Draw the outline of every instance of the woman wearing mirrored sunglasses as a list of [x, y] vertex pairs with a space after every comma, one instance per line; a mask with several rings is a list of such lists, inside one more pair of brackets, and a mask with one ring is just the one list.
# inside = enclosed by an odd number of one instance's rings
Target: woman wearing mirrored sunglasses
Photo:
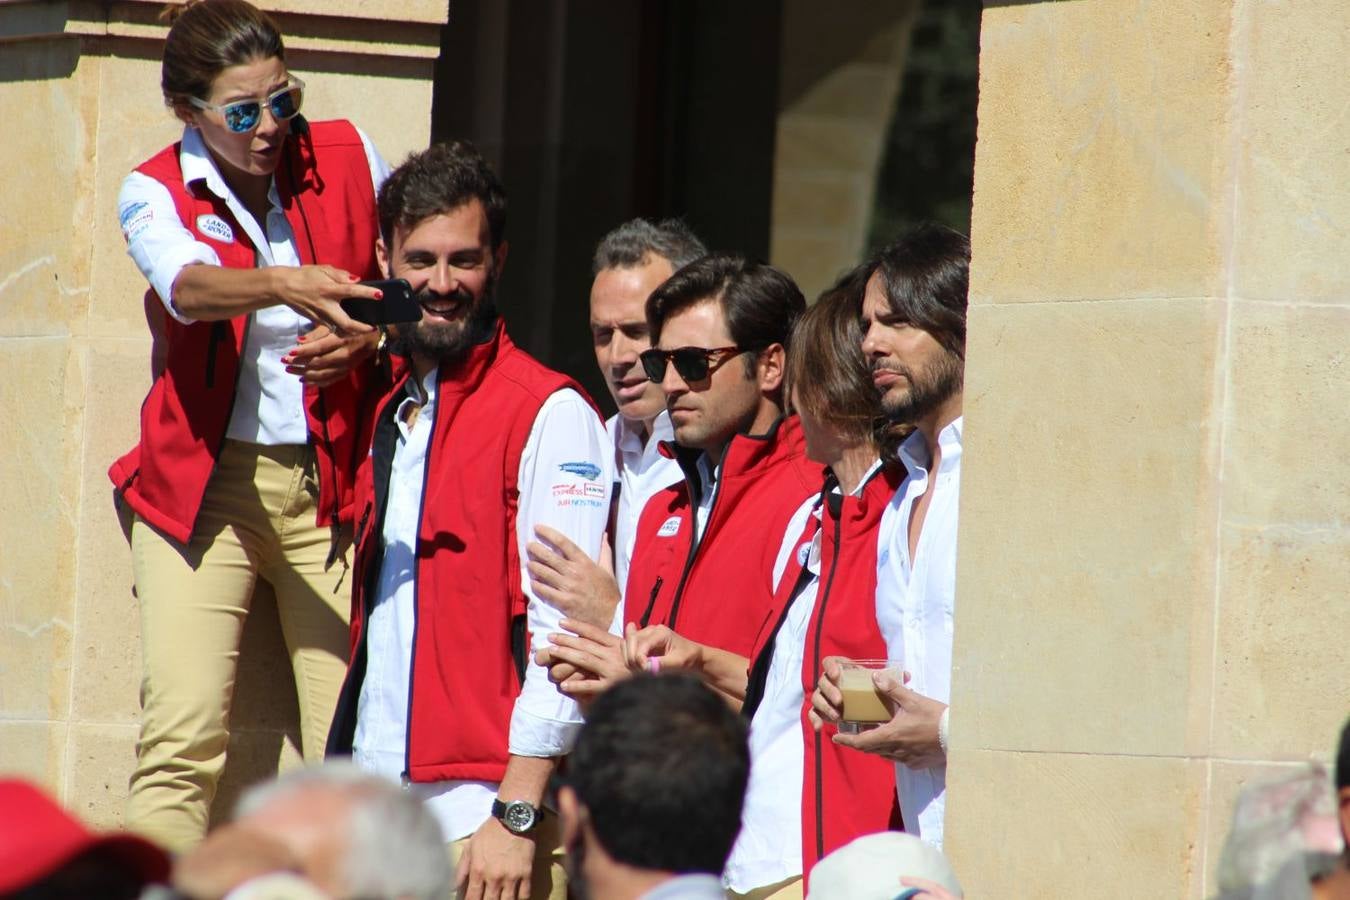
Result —
[[377, 295], [356, 281], [379, 277], [374, 250], [378, 233], [376, 191], [389, 169], [365, 136], [348, 121], [306, 123], [300, 115], [305, 85], [287, 70], [282, 38], [271, 18], [242, 0], [199, 0], [174, 9], [164, 51], [161, 86], [166, 103], [185, 126], [181, 139], [136, 168], [123, 182], [118, 211], [130, 254], [149, 283], [145, 307], [155, 341], [154, 382], [142, 408], [139, 444], [110, 468], [130, 534], [143, 644], [142, 716], [137, 765], [131, 779], [127, 824], [180, 851], [203, 835], [228, 743], [227, 725], [242, 629], [259, 579], [273, 589], [295, 680], [304, 755], [319, 759], [346, 664], [350, 581], [345, 574], [353, 475], [369, 444], [369, 412], [387, 376], [373, 361], [376, 333], [342, 313], [341, 299]]

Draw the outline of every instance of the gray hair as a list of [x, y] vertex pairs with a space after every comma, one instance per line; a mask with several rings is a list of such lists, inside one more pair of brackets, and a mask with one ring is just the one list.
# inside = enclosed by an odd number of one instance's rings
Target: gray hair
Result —
[[593, 258], [592, 275], [607, 269], [636, 267], [642, 265], [651, 254], [667, 259], [675, 271], [708, 253], [706, 247], [684, 222], [676, 218], [667, 219], [655, 224], [643, 218], [636, 218], [621, 225], [609, 232], [598, 244]]
[[235, 809], [235, 819], [253, 816], [272, 804], [298, 799], [309, 791], [330, 791], [351, 801], [347, 822], [333, 824], [345, 833], [348, 850], [343, 861], [345, 892], [351, 896], [421, 900], [443, 900], [453, 884], [445, 838], [437, 822], [421, 802], [390, 781], [370, 773], [347, 761], [330, 761], [318, 766], [293, 770], [270, 782], [256, 785], [244, 792]]

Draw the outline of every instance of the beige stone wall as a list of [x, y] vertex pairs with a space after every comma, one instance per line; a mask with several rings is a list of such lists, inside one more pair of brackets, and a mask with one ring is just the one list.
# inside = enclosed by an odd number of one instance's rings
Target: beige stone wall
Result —
[[784, 0], [781, 43], [780, 97], [775, 150], [770, 260], [791, 274], [810, 301], [863, 257], [873, 206], [877, 176], [900, 85], [910, 33], [920, 0], [879, 3], [874, 0], [850, 0], [825, 4], [812, 0]]
[[967, 383], [967, 446], [959, 556], [948, 849], [971, 897], [1208, 896], [1238, 786], [1302, 759], [1327, 756], [1350, 709], [1350, 469], [1343, 458], [1350, 443], [1350, 120], [1343, 67], [1350, 50], [1350, 8], [1341, 2], [1083, 0], [1057, 3], [990, 2], [983, 19]]
[[[0, 2], [0, 109], [5, 110], [5, 164], [0, 184], [6, 210], [0, 218], [0, 418], [7, 432], [0, 482], [5, 515], [0, 516], [0, 771], [31, 774], [98, 825], [118, 823], [133, 758], [140, 664], [138, 611], [131, 593], [129, 554], [114, 513], [106, 468], [137, 438], [139, 405], [149, 384], [149, 343], [142, 310], [143, 281], [125, 252], [114, 209], [117, 189], [126, 172], [181, 133], [158, 94], [159, 4], [144, 2]], [[362, 126], [392, 163], [429, 140], [432, 65], [447, 7], [443, 0], [420, 0], [391, 6], [368, 0], [262, 3], [280, 14], [292, 68], [309, 84], [305, 110], [312, 120], [346, 116]], [[296, 755], [295, 703], [271, 597], [261, 597], [246, 633], [226, 794]]]

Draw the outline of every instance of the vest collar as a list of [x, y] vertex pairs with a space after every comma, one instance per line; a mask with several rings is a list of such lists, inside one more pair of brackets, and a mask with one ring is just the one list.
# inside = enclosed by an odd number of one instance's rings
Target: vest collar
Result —
[[[306, 126], [303, 136], [293, 132], [287, 136], [282, 157], [269, 189], [269, 200], [276, 206], [286, 208], [290, 206], [291, 185], [288, 180], [293, 171], [296, 193], [318, 185], [317, 168], [312, 138]], [[179, 165], [184, 184], [195, 192], [200, 185], [221, 200], [234, 196], [196, 127], [186, 126], [178, 146]]]
[[513, 350], [515, 346], [507, 334], [503, 319], [499, 316], [495, 322], [490, 337], [485, 341], [470, 348], [466, 356], [454, 363], [442, 363], [439, 367], [438, 385], [441, 392], [448, 394], [467, 394], [477, 388], [497, 361]]
[[[719, 477], [721, 481], [754, 472], [777, 457], [790, 453], [805, 444], [796, 414], [777, 418], [764, 433], [753, 435], [743, 432], [733, 436], [723, 455]], [[662, 441], [658, 448], [662, 454], [677, 461], [687, 478], [698, 484], [697, 462], [705, 451], [682, 446], [674, 441]]]

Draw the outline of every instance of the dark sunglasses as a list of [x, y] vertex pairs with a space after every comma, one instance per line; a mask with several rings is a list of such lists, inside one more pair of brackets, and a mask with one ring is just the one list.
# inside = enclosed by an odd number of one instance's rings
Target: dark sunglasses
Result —
[[188, 98], [192, 105], [201, 109], [220, 113], [227, 129], [234, 133], [247, 133], [257, 128], [261, 120], [262, 108], [265, 104], [277, 122], [289, 120], [299, 114], [302, 105], [304, 84], [300, 79], [292, 77], [287, 85], [264, 98], [244, 99], [221, 105], [213, 105], [194, 97]]
[[[668, 362], [673, 363], [676, 371], [685, 382], [696, 382], [707, 378], [710, 373], [734, 356], [750, 351], [736, 346], [718, 348], [682, 347], [667, 351], [653, 348], [640, 354], [639, 359], [649, 380], [658, 383], [663, 380]], [[717, 359], [716, 365], [712, 364]]]

